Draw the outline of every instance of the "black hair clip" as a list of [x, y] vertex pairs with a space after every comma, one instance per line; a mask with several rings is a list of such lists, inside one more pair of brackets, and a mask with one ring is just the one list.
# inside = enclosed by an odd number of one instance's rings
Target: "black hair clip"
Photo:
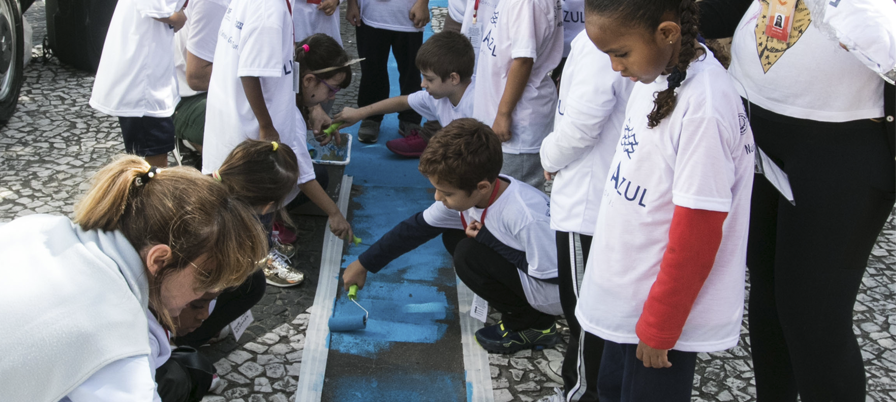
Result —
[[686, 79], [686, 71], [681, 71], [676, 65], [668, 78], [668, 89], [674, 89], [680, 87], [682, 82]]
[[159, 173], [160, 169], [154, 166], [151, 166], [148, 172], [140, 176], [135, 179], [135, 185], [139, 187], [149, 182], [155, 175]]

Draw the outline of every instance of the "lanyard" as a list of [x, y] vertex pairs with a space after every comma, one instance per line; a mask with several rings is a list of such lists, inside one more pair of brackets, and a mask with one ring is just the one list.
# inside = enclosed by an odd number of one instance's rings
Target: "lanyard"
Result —
[[473, 14], [472, 22], [474, 25], [477, 23], [478, 7], [479, 9], [480, 0], [475, 0]]
[[289, 12], [290, 14], [291, 17], [292, 15], [292, 8], [290, 0], [286, 0], [286, 4]]
[[[481, 218], [481, 222], [484, 226], [487, 211], [490, 206], [494, 201], [497, 195], [500, 184], [500, 178], [495, 181], [495, 186], [489, 200], [487, 207], [483, 211]], [[468, 226], [466, 220], [462, 211], [460, 213], [461, 220], [465, 231]]]

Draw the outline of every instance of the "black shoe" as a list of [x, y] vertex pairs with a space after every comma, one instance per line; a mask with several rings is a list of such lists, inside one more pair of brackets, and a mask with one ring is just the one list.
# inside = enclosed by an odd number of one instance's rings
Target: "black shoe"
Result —
[[533, 349], [540, 350], [554, 345], [558, 343], [560, 339], [560, 335], [555, 323], [545, 330], [531, 329], [526, 329], [518, 331], [510, 330], [504, 328], [503, 322], [499, 322], [498, 324], [482, 328], [475, 333], [477, 342], [486, 350], [493, 353], [509, 354], [524, 349]]

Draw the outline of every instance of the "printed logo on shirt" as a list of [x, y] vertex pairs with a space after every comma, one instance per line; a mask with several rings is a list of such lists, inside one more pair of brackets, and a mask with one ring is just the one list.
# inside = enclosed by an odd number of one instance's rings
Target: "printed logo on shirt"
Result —
[[240, 21], [236, 21], [235, 26], [238, 30], [241, 30], [244, 24], [244, 23]]
[[630, 124], [631, 122], [631, 118], [629, 118], [626, 123], [623, 130], [623, 134], [621, 140], [621, 144], [623, 148], [623, 152], [625, 152], [628, 158], [631, 159], [631, 155], [635, 152], [635, 148], [639, 145], [639, 143], [636, 138], [636, 134]]
[[498, 20], [499, 13], [496, 11], [495, 11], [490, 19], [490, 23], [493, 25], [496, 25]]
[[739, 126], [740, 130], [740, 135], [745, 135], [748, 130], [749, 125], [749, 121], [747, 115], [744, 113], [738, 113]]
[[581, 11], [572, 12], [568, 11], [563, 11], [563, 22], [568, 23], [584, 23], [584, 13]]
[[636, 202], [638, 206], [646, 207], [645, 200], [647, 189], [637, 185], [633, 188], [631, 187], [632, 182], [621, 176], [621, 162], [619, 162], [615, 171], [609, 180], [614, 183], [614, 187], [617, 195], [624, 197], [628, 202]]
[[490, 29], [486, 36], [483, 38], [482, 43], [485, 43], [486, 47], [490, 50], [492, 56], [496, 58], [496, 51], [495, 38], [491, 35], [492, 31], [492, 29]]
[[284, 75], [289, 75], [292, 73], [293, 69], [293, 63], [292, 61], [288, 61], [283, 63], [283, 69]]
[[755, 151], [755, 144], [753, 143], [749, 143], [751, 144], [747, 144], [743, 147], [745, 148], [745, 153], [748, 155], [753, 154]]

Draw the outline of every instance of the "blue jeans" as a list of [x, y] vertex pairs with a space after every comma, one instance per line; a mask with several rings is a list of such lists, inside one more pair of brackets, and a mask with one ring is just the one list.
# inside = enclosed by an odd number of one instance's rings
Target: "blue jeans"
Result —
[[644, 367], [643, 362], [636, 358], [637, 344], [620, 344], [605, 340], [598, 378], [598, 389], [600, 402], [690, 402], [697, 353], [668, 350], [668, 360], [672, 363], [672, 367], [659, 369]]

